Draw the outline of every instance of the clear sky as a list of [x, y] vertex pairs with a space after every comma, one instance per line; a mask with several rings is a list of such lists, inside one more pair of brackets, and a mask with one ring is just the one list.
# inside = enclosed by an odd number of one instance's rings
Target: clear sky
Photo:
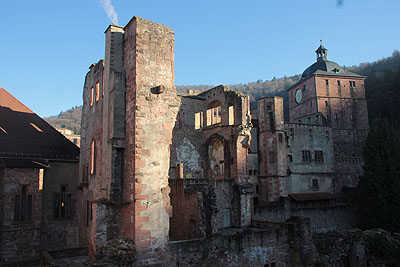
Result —
[[[176, 85], [206, 84], [210, 85], [246, 83], [260, 79], [267, 80], [277, 77], [299, 74], [315, 61], [315, 52], [321, 38], [328, 51], [328, 58], [342, 65], [349, 66], [377, 60], [391, 55], [400, 45], [400, 0], [250, 0], [246, 1], [226, 0], [141, 0], [110, 0], [96, 0], [1, 0], [0, 5], [0, 85], [41, 116], [55, 115], [72, 107], [82, 104], [82, 90], [85, 76], [89, 66], [104, 57], [104, 31], [117, 15], [119, 25], [125, 26], [132, 16], [137, 16], [169, 26], [175, 31], [175, 69]], [[108, 5], [109, 17], [105, 12]], [[114, 16], [110, 10], [114, 6]]]

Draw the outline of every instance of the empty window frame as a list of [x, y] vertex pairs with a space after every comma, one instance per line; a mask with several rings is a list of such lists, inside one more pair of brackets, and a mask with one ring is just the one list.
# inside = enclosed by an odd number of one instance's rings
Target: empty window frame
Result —
[[219, 123], [221, 122], [221, 106], [216, 106], [218, 107], [211, 108], [207, 110], [207, 126]]
[[303, 162], [311, 162], [311, 151], [307, 150], [302, 150], [302, 158]]
[[327, 86], [329, 86], [329, 80], [327, 78], [325, 81]]
[[203, 126], [203, 112], [199, 112], [195, 113], [195, 130], [201, 129]]
[[54, 218], [57, 219], [68, 219], [72, 217], [72, 198], [71, 193], [67, 193], [67, 187], [66, 185], [62, 185], [60, 191], [61, 192], [58, 192], [54, 193]]
[[349, 84], [350, 82], [350, 87], [355, 87], [356, 85], [355, 81], [350, 81]]
[[340, 88], [341, 84], [340, 80], [337, 80], [337, 84]]
[[95, 88], [91, 87], [90, 92], [90, 97], [89, 101], [90, 103], [90, 107], [93, 106], [94, 98], [94, 89]]
[[315, 162], [322, 163], [324, 162], [323, 151], [314, 151], [314, 158]]
[[328, 101], [325, 101], [325, 105], [327, 108], [328, 104]]
[[234, 106], [230, 105], [232, 106], [229, 106], [228, 111], [228, 117], [229, 115], [228, 121], [228, 125], [234, 125]]
[[31, 221], [32, 219], [32, 195], [28, 194], [27, 193], [27, 186], [23, 185], [25, 186], [21, 186], [20, 191], [20, 193], [15, 195], [14, 216], [14, 221]]
[[100, 97], [100, 89], [99, 82], [98, 80], [95, 86], [96, 90], [96, 102], [99, 101]]
[[92, 140], [91, 144], [90, 153], [90, 173], [91, 175], [95, 173], [95, 140]]

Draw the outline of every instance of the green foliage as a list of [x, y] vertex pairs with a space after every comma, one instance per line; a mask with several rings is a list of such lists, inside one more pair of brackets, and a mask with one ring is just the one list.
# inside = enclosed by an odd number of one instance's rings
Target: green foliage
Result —
[[383, 228], [390, 231], [400, 232], [400, 138], [386, 120], [375, 120], [372, 125], [365, 143], [363, 152], [364, 160], [364, 176], [360, 180], [355, 198], [356, 202], [358, 222], [361, 228]]
[[400, 265], [400, 250], [398, 246], [393, 241], [389, 240], [383, 235], [377, 235], [375, 236], [365, 236], [364, 239], [367, 247], [371, 254], [378, 258], [385, 260], [386, 265], [391, 267], [391, 266], [395, 267]]

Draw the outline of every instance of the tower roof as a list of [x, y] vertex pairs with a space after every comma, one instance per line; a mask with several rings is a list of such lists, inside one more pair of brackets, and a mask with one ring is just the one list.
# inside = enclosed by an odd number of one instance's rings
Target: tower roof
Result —
[[317, 61], [306, 69], [303, 73], [301, 79], [302, 81], [311, 75], [315, 74], [335, 76], [361, 77], [365, 77], [346, 70], [342, 67], [337, 64], [336, 62], [330, 61], [327, 58], [327, 52], [328, 50], [322, 44], [317, 48], [316, 52], [317, 56]]

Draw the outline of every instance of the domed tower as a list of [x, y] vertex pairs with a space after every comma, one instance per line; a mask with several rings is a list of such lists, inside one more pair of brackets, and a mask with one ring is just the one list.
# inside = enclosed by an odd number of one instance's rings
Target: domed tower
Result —
[[365, 96], [365, 92], [364, 81], [366, 77], [347, 71], [336, 63], [328, 60], [327, 49], [321, 44], [315, 52], [317, 57], [316, 62], [307, 68], [303, 73], [300, 81], [288, 89], [289, 99], [289, 110], [290, 122], [312, 124], [323, 123], [328, 126], [332, 126], [332, 139], [334, 146], [335, 170], [335, 192], [339, 195], [344, 187], [355, 187], [358, 182], [358, 177], [362, 175], [362, 147], [369, 128], [368, 121], [367, 104]]

